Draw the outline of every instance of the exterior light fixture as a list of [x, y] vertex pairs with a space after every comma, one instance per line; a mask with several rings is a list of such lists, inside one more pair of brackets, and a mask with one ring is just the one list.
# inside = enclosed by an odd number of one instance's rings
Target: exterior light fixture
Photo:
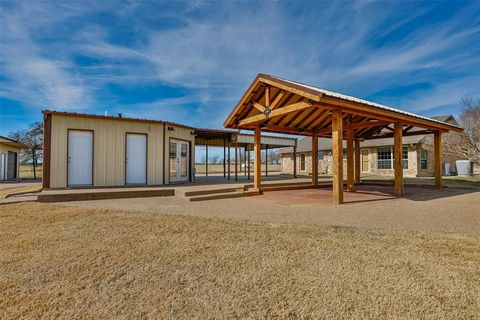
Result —
[[175, 131], [175, 128], [171, 126], [169, 126], [168, 129], [168, 131]]
[[268, 117], [271, 112], [271, 109], [269, 107], [265, 107], [263, 111], [263, 114]]

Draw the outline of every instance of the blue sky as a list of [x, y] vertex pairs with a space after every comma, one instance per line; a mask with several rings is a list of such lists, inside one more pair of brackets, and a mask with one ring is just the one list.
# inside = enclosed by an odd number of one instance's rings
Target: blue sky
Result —
[[41, 109], [50, 109], [100, 114], [121, 112], [126, 116], [168, 120], [200, 127], [221, 128], [225, 118], [257, 73], [271, 74], [371, 100], [429, 116], [458, 113], [461, 98], [467, 96], [480, 97], [480, 2], [380, 2], [368, 1], [346, 2], [249, 2], [69, 1], [56, 2], [40, 1], [0, 1], [0, 134], [4, 135], [41, 119]]

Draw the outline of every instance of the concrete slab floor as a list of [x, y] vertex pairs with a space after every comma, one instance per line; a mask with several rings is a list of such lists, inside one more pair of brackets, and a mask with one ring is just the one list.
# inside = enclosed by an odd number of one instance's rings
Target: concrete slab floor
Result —
[[[275, 191], [252, 197], [195, 202], [190, 202], [182, 197], [164, 197], [66, 202], [60, 205], [128, 211], [147, 214], [184, 215], [199, 217], [267, 222], [274, 224], [313, 224], [374, 229], [413, 230], [440, 232], [454, 232], [480, 234], [480, 190], [449, 188], [440, 192], [429, 188], [406, 188], [406, 198], [393, 198], [388, 190], [393, 190], [393, 187], [361, 186], [356, 194], [346, 194], [347, 203], [342, 205], [332, 205], [330, 191], [323, 189], [313, 190]], [[361, 193], [368, 190], [368, 194]]]

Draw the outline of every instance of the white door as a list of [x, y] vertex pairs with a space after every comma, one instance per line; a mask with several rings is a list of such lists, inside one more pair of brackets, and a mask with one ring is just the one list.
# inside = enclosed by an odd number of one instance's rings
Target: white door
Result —
[[190, 163], [190, 159], [189, 142], [171, 139], [169, 147], [169, 156], [170, 162], [169, 166], [170, 178], [170, 182], [189, 181]]
[[68, 133], [68, 179], [67, 183], [69, 187], [73, 187], [92, 186], [93, 172], [93, 131], [69, 130]]
[[6, 180], [6, 155], [5, 153], [1, 153], [0, 156], [0, 180]]
[[143, 134], [126, 134], [126, 185], [146, 185], [147, 165], [147, 135]]

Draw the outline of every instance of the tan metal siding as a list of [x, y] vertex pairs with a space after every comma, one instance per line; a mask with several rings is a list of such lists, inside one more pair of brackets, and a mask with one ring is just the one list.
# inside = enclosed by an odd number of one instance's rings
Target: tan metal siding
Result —
[[[66, 188], [67, 174], [67, 139], [68, 129], [94, 130], [94, 177], [93, 182], [95, 187], [125, 186], [125, 141], [127, 132], [136, 133], [143, 133], [148, 135], [147, 178], [147, 185], [162, 185], [164, 156], [163, 147], [163, 124], [128, 121], [118, 121], [107, 119], [72, 117], [53, 114], [52, 119], [51, 166], [51, 188]], [[177, 130], [183, 134], [182, 128], [174, 128]]]

